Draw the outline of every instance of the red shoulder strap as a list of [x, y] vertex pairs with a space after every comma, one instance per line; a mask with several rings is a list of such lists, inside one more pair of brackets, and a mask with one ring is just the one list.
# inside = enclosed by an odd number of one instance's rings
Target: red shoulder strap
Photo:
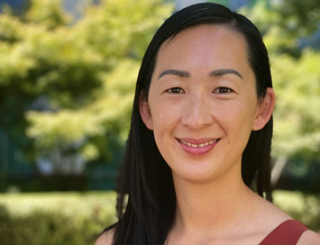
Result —
[[260, 244], [261, 245], [295, 245], [298, 241], [304, 231], [308, 230], [303, 224], [298, 221], [294, 220], [287, 220], [282, 223], [271, 232]]

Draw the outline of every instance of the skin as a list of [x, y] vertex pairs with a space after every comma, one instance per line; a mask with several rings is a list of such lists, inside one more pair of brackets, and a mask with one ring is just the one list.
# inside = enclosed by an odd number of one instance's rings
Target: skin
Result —
[[[243, 37], [238, 33], [223, 26], [203, 25], [184, 30], [172, 39], [164, 43], [159, 50], [157, 60], [150, 87], [148, 101], [140, 100], [140, 114], [146, 126], [153, 131], [157, 145], [163, 157], [171, 168], [177, 197], [177, 211], [174, 225], [169, 234], [167, 244], [257, 244], [278, 225], [290, 217], [277, 208], [254, 193], [243, 182], [241, 176], [241, 157], [252, 130], [260, 130], [269, 121], [274, 107], [275, 97], [273, 90], [269, 88], [264, 99], [257, 98], [254, 74], [248, 62], [246, 43]], [[212, 147], [206, 146], [204, 151], [199, 150], [199, 146], [205, 145], [213, 141]], [[198, 147], [190, 147], [190, 143]]]
[[[157, 64], [152, 78], [148, 102], [145, 106], [147, 111], [145, 119], [147, 127], [154, 131], [156, 143], [162, 155], [171, 168], [176, 181], [185, 180], [197, 183], [215, 180], [231, 171], [236, 171], [241, 165], [241, 156], [247, 142], [252, 129], [259, 129], [262, 125], [258, 119], [259, 105], [256, 93], [254, 75], [249, 66], [246, 57], [245, 43], [242, 37], [223, 28], [212, 26], [203, 26], [199, 28], [192, 28], [181, 33], [170, 42], [165, 43], [161, 48], [158, 54]], [[219, 140], [207, 154], [190, 154], [181, 147], [181, 141], [198, 144]]]
[[[159, 50], [155, 69], [152, 77], [148, 101], [140, 97], [140, 114], [146, 126], [153, 131], [157, 145], [162, 155], [172, 170], [177, 200], [177, 210], [175, 220], [167, 240], [167, 245], [230, 244], [257, 244], [279, 224], [291, 218], [280, 210], [251, 191], [243, 182], [241, 176], [241, 157], [251, 131], [263, 128], [270, 118], [274, 107], [275, 97], [273, 90], [268, 88], [265, 98], [257, 99], [254, 75], [248, 63], [245, 39], [236, 32], [223, 26], [201, 25], [183, 31], [171, 40], [164, 43]], [[319, 244], [318, 236], [308, 230], [301, 238], [298, 244]], [[96, 244], [111, 244], [113, 234], [111, 230], [99, 238]]]
[[[141, 115], [147, 127], [154, 132], [156, 143], [162, 155], [172, 170], [178, 204], [175, 224], [169, 236], [169, 244], [223, 244], [233, 238], [239, 240], [237, 234], [231, 234], [227, 231], [236, 231], [238, 227], [230, 225], [239, 223], [247, 215], [246, 208], [253, 196], [241, 179], [241, 156], [252, 130], [257, 130], [263, 127], [270, 117], [273, 108], [274, 96], [272, 89], [268, 90], [266, 102], [259, 102], [256, 92], [254, 75], [247, 61], [246, 45], [244, 40], [239, 34], [219, 26], [203, 25], [188, 29], [178, 34], [174, 39], [163, 44], [159, 51], [157, 61], [150, 88], [148, 101], [141, 101]], [[216, 140], [211, 149], [203, 154], [193, 154], [191, 147], [187, 148], [181, 141], [199, 144]]]

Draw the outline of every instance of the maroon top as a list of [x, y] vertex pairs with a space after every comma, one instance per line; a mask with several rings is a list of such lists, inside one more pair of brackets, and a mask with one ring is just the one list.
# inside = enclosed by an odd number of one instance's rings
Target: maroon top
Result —
[[298, 241], [301, 236], [308, 228], [306, 228], [303, 224], [298, 221], [294, 220], [287, 220], [282, 223], [271, 232], [259, 245], [295, 245]]

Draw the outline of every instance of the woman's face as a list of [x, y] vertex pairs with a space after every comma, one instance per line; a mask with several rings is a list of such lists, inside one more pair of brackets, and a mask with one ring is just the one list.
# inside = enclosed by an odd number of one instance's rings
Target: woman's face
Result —
[[164, 43], [159, 50], [155, 68], [151, 82], [148, 101], [140, 100], [140, 112], [143, 120], [148, 128], [154, 132], [155, 140], [161, 154], [172, 170], [174, 178], [179, 178], [191, 181], [202, 182], [213, 180], [232, 173], [241, 175], [241, 157], [252, 130], [257, 130], [263, 127], [260, 117], [260, 104], [257, 97], [254, 74], [248, 63], [245, 39], [240, 34], [223, 26], [211, 25], [201, 25], [184, 30], [171, 40]]

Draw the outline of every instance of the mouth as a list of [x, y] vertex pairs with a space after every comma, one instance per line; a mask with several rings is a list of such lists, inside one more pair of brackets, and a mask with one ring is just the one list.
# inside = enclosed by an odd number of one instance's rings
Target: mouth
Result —
[[220, 138], [215, 139], [211, 138], [201, 139], [198, 140], [190, 138], [183, 138], [178, 139], [177, 137], [177, 140], [179, 143], [182, 149], [187, 153], [193, 155], [201, 155], [207, 153], [212, 150], [215, 146], [220, 140]]
[[207, 147], [205, 146], [211, 145], [219, 141], [219, 139], [212, 140], [197, 144], [188, 142], [183, 140], [178, 139], [178, 141], [182, 143], [183, 144], [184, 144], [193, 148], [200, 148]]

